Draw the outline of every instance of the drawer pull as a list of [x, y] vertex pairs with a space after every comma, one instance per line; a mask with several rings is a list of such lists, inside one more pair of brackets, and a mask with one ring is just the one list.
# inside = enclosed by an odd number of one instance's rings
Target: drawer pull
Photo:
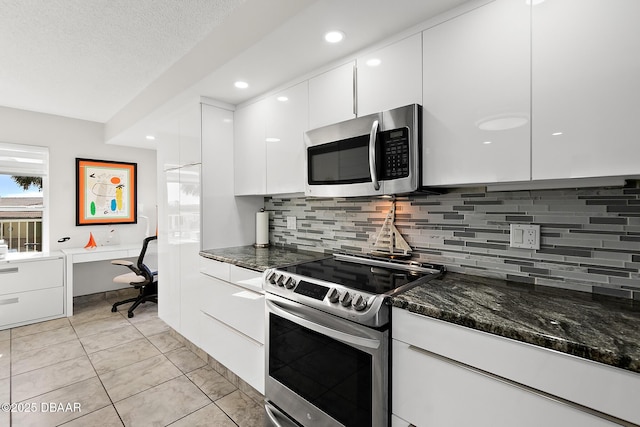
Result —
[[19, 272], [19, 268], [18, 267], [14, 267], [12, 268], [2, 269], [0, 270], [0, 274], [18, 273]]
[[0, 300], [0, 305], [7, 305], [12, 304], [19, 303], [19, 297], [15, 297], [15, 298], [6, 299], [4, 300]]

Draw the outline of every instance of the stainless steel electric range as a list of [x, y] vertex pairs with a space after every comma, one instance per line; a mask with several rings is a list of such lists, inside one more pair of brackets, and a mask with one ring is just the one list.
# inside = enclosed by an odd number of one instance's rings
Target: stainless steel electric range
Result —
[[437, 265], [340, 254], [328, 258], [265, 271], [263, 278], [267, 309], [265, 409], [269, 420], [273, 426], [387, 426], [390, 420], [389, 371], [390, 307], [388, 298], [444, 274], [444, 268]]

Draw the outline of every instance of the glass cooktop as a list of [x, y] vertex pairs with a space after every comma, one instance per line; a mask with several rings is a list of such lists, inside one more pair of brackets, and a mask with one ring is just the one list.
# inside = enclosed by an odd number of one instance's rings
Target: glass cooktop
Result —
[[425, 276], [436, 274], [438, 270], [430, 270], [423, 268], [416, 268], [409, 270], [400, 265], [396, 267], [391, 263], [383, 263], [379, 262], [375, 265], [365, 264], [366, 260], [356, 262], [333, 258], [328, 258], [319, 260], [307, 262], [277, 269], [282, 272], [286, 272], [345, 286], [352, 289], [375, 294], [383, 294], [409, 283], [413, 282]]

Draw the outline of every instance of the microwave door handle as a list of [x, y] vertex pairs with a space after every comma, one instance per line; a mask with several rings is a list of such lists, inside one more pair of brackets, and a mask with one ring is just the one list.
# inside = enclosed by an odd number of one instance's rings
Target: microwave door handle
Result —
[[376, 157], [376, 138], [379, 124], [378, 120], [374, 120], [370, 133], [369, 148], [369, 155], [370, 173], [372, 181], [373, 186], [375, 190], [380, 190], [380, 184], [377, 176]]

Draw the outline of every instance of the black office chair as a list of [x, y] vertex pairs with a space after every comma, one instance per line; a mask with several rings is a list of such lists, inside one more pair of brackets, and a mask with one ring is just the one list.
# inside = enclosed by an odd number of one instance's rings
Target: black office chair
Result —
[[133, 302], [128, 311], [128, 318], [134, 317], [134, 309], [139, 305], [148, 301], [157, 302], [157, 241], [157, 236], [151, 236], [144, 239], [142, 249], [136, 263], [125, 260], [113, 260], [111, 264], [125, 266], [131, 270], [131, 272], [117, 276], [112, 280], [116, 283], [128, 284], [139, 290], [139, 296], [115, 303], [112, 307], [112, 312], [117, 312], [117, 306]]

